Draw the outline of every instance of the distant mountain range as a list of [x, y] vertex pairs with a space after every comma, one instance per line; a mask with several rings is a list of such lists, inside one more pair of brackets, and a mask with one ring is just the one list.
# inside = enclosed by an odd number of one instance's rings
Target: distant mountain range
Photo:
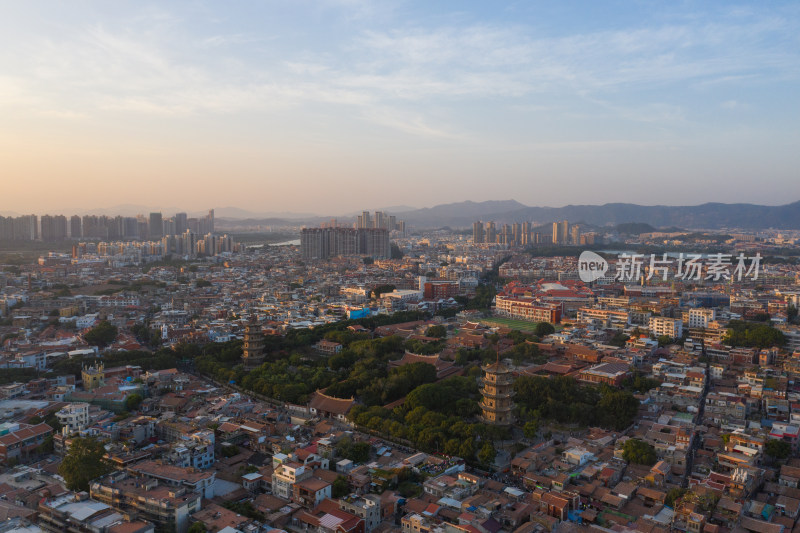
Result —
[[[529, 207], [515, 200], [477, 202], [469, 201], [437, 205], [433, 207], [403, 211], [387, 208], [382, 210], [398, 217], [414, 228], [469, 227], [477, 220], [494, 221], [499, 224], [527, 221], [532, 221], [543, 224], [564, 219], [594, 226], [613, 226], [630, 223], [644, 223], [656, 228], [716, 229], [725, 228], [737, 228], [755, 230], [771, 228], [782, 229], [800, 229], [800, 201], [780, 206], [767, 206], [751, 204], [733, 204], [709, 203], [693, 206], [650, 206], [622, 203], [615, 203], [600, 205], [570, 205], [562, 207]], [[316, 225], [333, 217], [296, 214], [289, 216], [249, 217], [245, 220], [230, 220], [237, 217], [231, 217], [224, 221], [238, 226], [249, 225]], [[349, 218], [345, 215], [338, 217], [340, 222], [347, 223]]]
[[643, 222], [655, 227], [703, 228], [708, 229], [728, 228], [761, 229], [771, 228], [782, 229], [800, 229], [800, 201], [780, 206], [768, 206], [749, 204], [734, 204], [708, 203], [695, 206], [646, 206], [634, 204], [618, 203], [599, 205], [570, 205], [562, 207], [529, 207], [512, 200], [507, 201], [463, 202], [448, 204], [402, 213], [402, 218], [414, 227], [469, 226], [476, 220], [493, 220], [498, 223], [508, 223], [526, 221], [545, 223], [564, 219], [599, 226], [636, 222]]
[[[476, 220], [488, 221], [492, 220], [499, 224], [528, 221], [544, 224], [560, 220], [597, 226], [612, 226], [628, 223], [645, 223], [656, 228], [672, 227], [691, 229], [737, 228], [755, 230], [771, 228], [780, 229], [800, 229], [800, 201], [780, 206], [768, 206], [742, 203], [738, 204], [709, 203], [693, 206], [649, 206], [625, 203], [613, 203], [601, 205], [570, 205], [562, 207], [537, 207], [527, 206], [515, 200], [477, 202], [469, 201], [437, 205], [433, 207], [418, 209], [402, 205], [378, 209], [396, 216], [415, 228], [433, 228], [449, 226], [456, 228], [470, 227]], [[344, 224], [352, 222], [359, 213], [322, 216], [310, 213], [278, 212], [257, 212], [234, 207], [214, 208], [220, 227], [275, 226], [317, 225], [332, 218], [337, 218]], [[61, 210], [66, 214], [99, 214], [131, 216], [138, 213], [146, 214], [152, 211], [161, 211], [166, 217], [182, 210], [175, 208], [158, 208], [128, 204], [107, 208], [84, 210]], [[189, 212], [189, 216], [203, 215], [207, 212]]]

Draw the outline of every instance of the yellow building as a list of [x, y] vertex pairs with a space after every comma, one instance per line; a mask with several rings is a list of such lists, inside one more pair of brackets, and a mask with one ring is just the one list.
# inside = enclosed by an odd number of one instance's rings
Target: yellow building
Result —
[[95, 366], [83, 367], [81, 373], [84, 390], [92, 390], [103, 385], [104, 381], [104, 365], [101, 363]]
[[59, 317], [70, 317], [78, 315], [81, 309], [76, 305], [72, 305], [70, 306], [66, 306], [59, 309]]

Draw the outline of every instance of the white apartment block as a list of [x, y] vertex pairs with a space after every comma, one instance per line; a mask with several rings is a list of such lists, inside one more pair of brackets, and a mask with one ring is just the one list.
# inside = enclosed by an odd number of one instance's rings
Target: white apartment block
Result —
[[289, 500], [291, 500], [293, 495], [293, 488], [295, 483], [311, 477], [311, 471], [307, 469], [304, 465], [298, 463], [286, 462], [277, 466], [272, 475], [272, 491], [273, 495]]
[[683, 320], [687, 323], [689, 328], [707, 328], [711, 322], [716, 321], [716, 310], [708, 308], [696, 308], [684, 313]]
[[789, 351], [794, 352], [800, 351], [800, 328], [788, 326], [780, 327], [780, 329], [786, 337], [787, 343], [786, 347]]
[[61, 425], [63, 426], [63, 430], [66, 435], [71, 435], [79, 432], [87, 427], [89, 422], [89, 403], [71, 403], [60, 410], [56, 413], [56, 417]]
[[649, 321], [649, 328], [652, 335], [659, 336], [665, 335], [673, 338], [681, 338], [683, 331], [683, 321], [680, 319], [665, 317], [651, 317]]

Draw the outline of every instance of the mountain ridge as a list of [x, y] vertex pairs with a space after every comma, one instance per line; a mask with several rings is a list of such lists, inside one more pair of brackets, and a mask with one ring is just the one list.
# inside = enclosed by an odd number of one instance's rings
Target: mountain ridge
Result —
[[644, 205], [627, 203], [608, 203], [600, 205], [570, 205], [559, 207], [541, 207], [525, 206], [513, 200], [509, 200], [522, 207], [514, 209], [488, 209], [499, 202], [460, 202], [403, 213], [404, 220], [415, 227], [468, 226], [478, 219], [485, 221], [493, 220], [498, 223], [509, 223], [527, 221], [546, 223], [561, 220], [581, 221], [598, 226], [635, 222], [647, 223], [655, 227], [673, 226], [689, 228], [719, 229], [725, 227], [736, 227], [745, 229], [800, 229], [800, 201], [778, 206], [768, 206], [744, 203], [728, 204], [712, 202], [691, 206]]

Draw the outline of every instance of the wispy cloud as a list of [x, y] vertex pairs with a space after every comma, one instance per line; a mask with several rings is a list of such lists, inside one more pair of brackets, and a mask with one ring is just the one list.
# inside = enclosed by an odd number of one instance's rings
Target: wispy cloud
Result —
[[727, 100], [721, 103], [719, 107], [730, 110], [737, 109], [742, 109], [748, 106], [746, 104], [737, 100], [731, 99], [732, 100]]
[[[685, 22], [545, 37], [522, 22], [505, 25], [471, 24], [364, 28], [327, 46], [311, 43], [304, 47], [282, 46], [278, 35], [247, 32], [220, 32], [188, 38], [186, 24], [159, 9], [124, 26], [95, 24], [78, 28], [57, 38], [39, 34], [25, 44], [25, 63], [0, 56], [0, 67], [12, 74], [0, 79], [0, 106], [29, 105], [70, 116], [82, 116], [99, 110], [168, 116], [282, 109], [316, 103], [355, 108], [353, 116], [417, 136], [457, 140], [456, 127], [426, 110], [481, 101], [540, 109], [530, 98], [541, 95], [572, 95], [628, 121], [677, 122], [685, 119], [685, 108], [650, 96], [625, 106], [612, 101], [620, 92], [645, 92], [671, 86], [707, 87], [754, 82], [772, 78], [796, 79], [800, 70], [798, 47], [785, 46], [786, 41], [797, 42], [798, 22], [779, 17], [734, 12], [727, 19], [711, 22], [689, 19]], [[373, 8], [360, 2], [345, 2], [344, 9], [365, 15]], [[266, 40], [277, 50], [272, 54], [257, 54], [251, 44]], [[327, 9], [343, 7], [335, 1]]]

